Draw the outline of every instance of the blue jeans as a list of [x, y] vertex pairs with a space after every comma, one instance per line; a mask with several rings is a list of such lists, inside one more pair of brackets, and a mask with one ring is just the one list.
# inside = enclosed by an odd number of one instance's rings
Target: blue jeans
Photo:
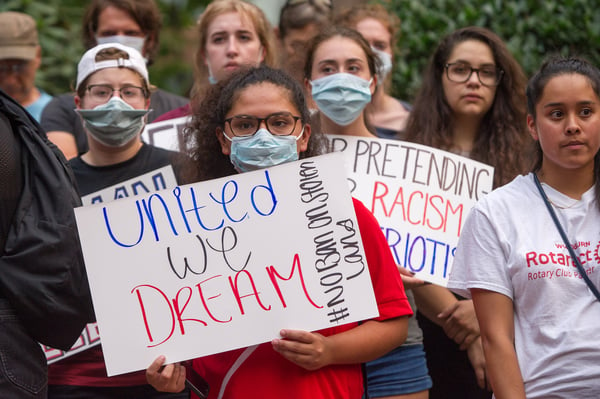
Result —
[[0, 298], [0, 398], [5, 399], [45, 399], [47, 395], [47, 361], [39, 343], [34, 340], [25, 329], [19, 320], [15, 311], [6, 299]]
[[385, 355], [366, 364], [367, 380], [367, 385], [369, 398], [373, 398], [414, 393], [426, 390], [432, 388], [432, 381], [429, 375], [425, 356], [424, 347], [421, 343], [414, 345], [404, 345], [397, 348]]

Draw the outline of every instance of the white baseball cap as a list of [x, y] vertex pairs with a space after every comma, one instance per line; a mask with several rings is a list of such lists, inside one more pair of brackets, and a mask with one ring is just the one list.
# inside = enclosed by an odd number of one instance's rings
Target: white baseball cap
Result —
[[[149, 83], [148, 73], [145, 60], [141, 54], [134, 48], [117, 43], [104, 43], [96, 46], [88, 50], [82, 57], [78, 65], [78, 69], [76, 87], [77, 90], [80, 84], [89, 76], [95, 72], [106, 68], [123, 67], [131, 69], [140, 73], [148, 85]], [[128, 54], [129, 58], [127, 59], [124, 58], [96, 61], [96, 57], [99, 52], [108, 48], [116, 48]]]

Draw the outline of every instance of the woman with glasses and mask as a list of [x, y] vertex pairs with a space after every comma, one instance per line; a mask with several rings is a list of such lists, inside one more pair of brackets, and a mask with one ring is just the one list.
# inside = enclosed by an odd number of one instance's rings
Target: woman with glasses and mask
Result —
[[[139, 52], [131, 47], [116, 43], [109, 43], [96, 46], [85, 53], [78, 64], [75, 104], [87, 135], [89, 151], [69, 161], [81, 195], [85, 196], [171, 164], [179, 180], [186, 158], [181, 154], [150, 146], [141, 141], [140, 135], [146, 121], [150, 99], [149, 83], [145, 60]], [[90, 398], [169, 399], [187, 399], [190, 393], [174, 394], [158, 393], [146, 383], [144, 372], [139, 372], [107, 377], [102, 350], [99, 345], [49, 365], [48, 374], [49, 384], [48, 399]]]
[[[499, 37], [488, 29], [477, 27], [467, 27], [453, 32], [444, 38], [433, 53], [424, 75], [422, 86], [414, 102], [406, 130], [406, 140], [453, 152], [490, 165], [494, 167], [494, 187], [501, 186], [527, 170], [525, 155], [531, 142], [526, 125], [525, 76], [520, 66]], [[430, 285], [413, 289], [419, 310], [418, 318], [424, 333], [424, 340], [433, 387], [430, 392], [430, 398], [460, 397], [465, 398], [490, 398], [492, 393], [486, 390], [485, 366], [479, 334], [479, 328], [471, 300], [461, 300], [440, 286]]]
[[[406, 337], [407, 316], [412, 313], [405, 297], [399, 277], [386, 277], [395, 270], [395, 264], [382, 232], [372, 214], [359, 202], [354, 199], [354, 205], [380, 315], [374, 319], [329, 328], [315, 332], [283, 329], [280, 333], [283, 338], [248, 348], [238, 349], [193, 360], [193, 369], [210, 384], [209, 398], [313, 399], [324, 398], [349, 399], [362, 397], [363, 386], [360, 363], [373, 359], [399, 345]], [[262, 66], [237, 73], [229, 80], [211, 89], [202, 103], [195, 110], [190, 132], [195, 144], [192, 153], [200, 179], [215, 178], [264, 168], [326, 152], [327, 143], [323, 135], [311, 129], [309, 114], [301, 86], [290, 76], [281, 71]], [[186, 371], [180, 363], [163, 366], [166, 357], [160, 356], [147, 370], [148, 381], [156, 388], [163, 391], [178, 392], [183, 389]]]

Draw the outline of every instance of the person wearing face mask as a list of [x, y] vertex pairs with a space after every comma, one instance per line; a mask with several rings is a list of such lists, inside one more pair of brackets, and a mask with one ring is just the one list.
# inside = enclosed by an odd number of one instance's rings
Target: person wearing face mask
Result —
[[275, 67], [277, 63], [274, 37], [271, 26], [262, 10], [254, 4], [240, 0], [217, 0], [210, 3], [199, 18], [197, 23], [198, 45], [194, 59], [194, 81], [190, 103], [158, 117], [156, 122], [191, 115], [192, 103], [200, 103], [208, 87], [227, 77], [243, 66], [257, 66], [263, 64]]
[[[159, 35], [161, 27], [161, 15], [158, 6], [154, 0], [91, 0], [87, 6], [82, 23], [82, 35], [84, 47], [90, 49], [98, 44], [119, 43], [136, 49], [144, 56], [147, 66], [151, 66], [159, 50]], [[49, 139], [55, 143], [63, 152], [68, 159], [84, 153], [88, 150], [87, 137], [83, 128], [80, 117], [75, 112], [74, 93], [67, 93], [55, 97], [45, 108], [41, 118], [41, 125], [47, 132]], [[159, 116], [171, 110], [187, 104], [187, 98], [152, 87], [150, 99], [150, 110], [147, 116], [148, 122], [152, 122]]]
[[[363, 388], [360, 363], [376, 357], [403, 342], [406, 330], [406, 320], [411, 311], [403, 293], [401, 280], [387, 274], [395, 268], [392, 256], [379, 226], [370, 212], [358, 200], [353, 200], [380, 316], [360, 323], [350, 323], [314, 332], [288, 329], [280, 331], [282, 338], [251, 347], [238, 349], [194, 359], [191, 367], [210, 384], [209, 399], [225, 398], [234, 399], [252, 398], [271, 399], [323, 399], [328, 398], [345, 399], [360, 398]], [[273, 166], [300, 158], [304, 159], [325, 152], [327, 147], [327, 140], [320, 132], [312, 130], [309, 121], [309, 113], [300, 84], [285, 72], [264, 66], [240, 71], [227, 80], [210, 88], [201, 104], [196, 106], [189, 132], [193, 145], [190, 156], [196, 161], [195, 171], [200, 181]], [[186, 368], [180, 364], [164, 365], [165, 357], [160, 355], [147, 369], [147, 379], [157, 390], [175, 392], [183, 390]], [[261, 245], [272, 245], [264, 240]]]
[[376, 137], [365, 119], [365, 108], [370, 102], [377, 86], [376, 70], [378, 63], [370, 47], [358, 32], [341, 26], [333, 26], [316, 36], [313, 40], [307, 54], [307, 58], [304, 69], [305, 85], [307, 91], [318, 108], [320, 124], [324, 133], [333, 134], [345, 134], [370, 137]]
[[[376, 138], [372, 129], [367, 123], [365, 109], [370, 102], [374, 91], [381, 89], [377, 84], [378, 59], [363, 36], [355, 30], [342, 26], [333, 26], [316, 37], [309, 49], [305, 67], [306, 87], [319, 109], [320, 121], [325, 133], [369, 137]], [[367, 363], [366, 369], [368, 396], [372, 398], [426, 399], [432, 383], [428, 373], [422, 341], [422, 334], [414, 316], [408, 319], [408, 339], [402, 346], [398, 346], [380, 358]], [[406, 293], [412, 308], [416, 309], [412, 291], [407, 289]], [[397, 268], [391, 272], [395, 277], [399, 275]]]
[[[182, 154], [150, 146], [141, 141], [140, 134], [146, 122], [150, 101], [150, 87], [145, 60], [136, 49], [117, 43], [109, 43], [96, 46], [85, 53], [78, 64], [75, 102], [77, 115], [83, 122], [89, 145], [87, 152], [69, 161], [81, 195], [84, 196], [171, 164], [179, 183], [187, 158]], [[50, 365], [48, 374], [49, 378], [48, 399], [63, 399], [84, 397], [119, 398], [140, 398], [183, 399], [189, 397], [187, 392], [176, 395], [160, 394], [147, 384], [143, 373], [132, 373], [107, 378], [101, 346], [96, 346]]]
[[378, 90], [374, 93], [371, 103], [366, 107], [367, 120], [374, 126], [377, 137], [395, 139], [402, 138], [411, 107], [407, 102], [396, 99], [388, 94], [391, 87], [394, 51], [400, 21], [394, 14], [390, 13], [380, 4], [359, 4], [347, 10], [337, 17], [335, 23], [357, 30], [369, 43], [380, 62], [377, 72], [378, 82]]

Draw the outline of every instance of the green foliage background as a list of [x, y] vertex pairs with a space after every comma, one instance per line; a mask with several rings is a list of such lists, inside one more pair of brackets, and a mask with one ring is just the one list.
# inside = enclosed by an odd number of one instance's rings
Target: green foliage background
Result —
[[456, 29], [472, 25], [487, 27], [504, 39], [515, 58], [519, 61], [528, 77], [532, 75], [548, 55], [556, 54], [584, 56], [600, 67], [600, 0], [561, 0], [557, 1], [529, 0], [380, 0], [387, 8], [401, 18], [401, 35], [398, 42], [393, 80], [393, 92], [397, 97], [408, 100], [413, 98], [421, 82], [421, 76], [432, 52], [441, 38]]
[[[421, 75], [431, 54], [441, 37], [458, 28], [471, 25], [484, 26], [493, 30], [505, 41], [529, 77], [547, 56], [554, 53], [583, 55], [600, 66], [600, 0], [569, 0], [549, 1], [527, 0], [377, 0], [401, 18], [401, 34], [397, 44], [395, 68], [393, 78], [393, 95], [406, 100], [412, 100], [421, 82]], [[38, 74], [38, 85], [51, 94], [58, 94], [70, 90], [76, 74], [76, 65], [83, 51], [80, 35], [80, 22], [87, 0], [1, 0], [0, 11], [13, 10], [27, 13], [37, 19], [43, 53], [43, 65]], [[150, 67], [151, 80], [157, 86], [182, 95], [186, 95], [192, 81], [192, 59], [195, 46], [194, 22], [209, 0], [157, 0], [163, 14], [163, 30], [160, 37], [161, 45], [160, 53], [154, 65]]]
[[[17, 11], [29, 14], [36, 20], [42, 52], [42, 66], [35, 77], [37, 85], [52, 95], [63, 93], [71, 90], [74, 85], [77, 64], [84, 51], [81, 39], [81, 19], [88, 2], [84, 0], [0, 0], [0, 11]], [[196, 19], [209, 0], [157, 0], [163, 14], [163, 27], [160, 38], [160, 50], [155, 62], [149, 69], [151, 82], [157, 86], [178, 94], [186, 95], [192, 83], [192, 58], [195, 47], [193, 27]]]

